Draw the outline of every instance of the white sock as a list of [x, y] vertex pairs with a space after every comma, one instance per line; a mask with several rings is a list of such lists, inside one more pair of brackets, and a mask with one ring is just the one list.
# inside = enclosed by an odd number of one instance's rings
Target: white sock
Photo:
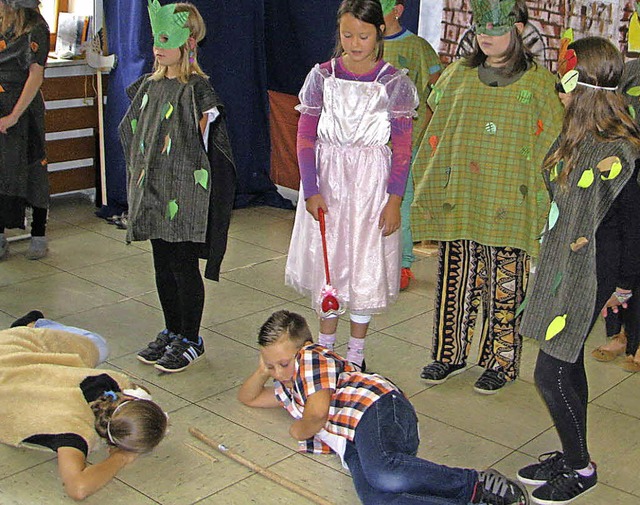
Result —
[[318, 343], [326, 348], [330, 350], [334, 350], [336, 339], [336, 333], [329, 334], [321, 333], [320, 331], [318, 338]]
[[365, 339], [350, 337], [348, 344], [347, 357], [346, 355], [347, 360], [359, 366], [361, 366], [364, 359], [364, 355]]
[[593, 475], [594, 474], [595, 470], [594, 466], [590, 463], [587, 467], [584, 468], [579, 470], [574, 470], [580, 475], [586, 477]]

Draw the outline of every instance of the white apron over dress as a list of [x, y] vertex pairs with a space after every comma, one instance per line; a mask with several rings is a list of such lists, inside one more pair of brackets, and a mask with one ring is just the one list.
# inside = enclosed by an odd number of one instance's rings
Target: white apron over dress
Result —
[[[332, 60], [332, 72], [323, 82], [323, 106], [318, 125], [318, 138], [316, 144], [316, 162], [319, 191], [328, 207], [326, 215], [326, 234], [331, 284], [336, 289], [341, 305], [352, 313], [366, 315], [381, 312], [398, 297], [401, 265], [401, 235], [398, 230], [385, 238], [378, 226], [381, 213], [388, 200], [387, 185], [391, 167], [391, 151], [388, 145], [390, 137], [389, 97], [385, 86], [378, 81], [388, 64], [383, 67], [373, 82], [361, 82], [335, 78], [335, 64]], [[301, 186], [285, 273], [285, 282], [301, 293], [311, 296], [312, 307], [320, 314], [321, 291], [326, 282], [319, 224], [306, 210]]]

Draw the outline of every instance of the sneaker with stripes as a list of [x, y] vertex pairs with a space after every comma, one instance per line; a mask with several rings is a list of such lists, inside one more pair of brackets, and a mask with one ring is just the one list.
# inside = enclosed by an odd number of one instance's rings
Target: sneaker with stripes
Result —
[[155, 368], [164, 372], [173, 373], [182, 371], [191, 364], [196, 362], [203, 356], [205, 351], [202, 337], [198, 337], [198, 342], [193, 342], [183, 337], [180, 337], [171, 341], [164, 354], [155, 364]]

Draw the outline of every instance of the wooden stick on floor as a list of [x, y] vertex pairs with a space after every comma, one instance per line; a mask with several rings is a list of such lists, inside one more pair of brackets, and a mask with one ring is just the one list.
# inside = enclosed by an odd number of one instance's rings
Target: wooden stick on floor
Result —
[[228, 457], [283, 487], [292, 491], [306, 498], [319, 505], [334, 505], [333, 503], [301, 486], [245, 458], [232, 452], [223, 445], [217, 443], [208, 437], [198, 429], [190, 427], [189, 433], [204, 443], [220, 452]]

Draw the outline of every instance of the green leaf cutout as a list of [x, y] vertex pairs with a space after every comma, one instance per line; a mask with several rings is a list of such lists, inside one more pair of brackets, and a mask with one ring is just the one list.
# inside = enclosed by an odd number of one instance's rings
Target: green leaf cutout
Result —
[[626, 92], [629, 96], [633, 96], [636, 97], [640, 96], [640, 86], [634, 86], [627, 90]]
[[530, 298], [526, 297], [525, 298], [521, 304], [518, 307], [515, 313], [515, 315], [514, 317], [516, 318], [525, 310], [528, 303], [529, 299]]
[[148, 102], [149, 98], [147, 93], [145, 93], [142, 99], [140, 107], [140, 110], [143, 110], [146, 106]]
[[170, 201], [169, 200], [167, 207], [167, 215], [168, 219], [173, 220], [177, 213], [178, 213], [179, 207], [178, 202], [174, 199]]
[[562, 282], [563, 278], [563, 274], [562, 272], [558, 272], [555, 276], [552, 283], [551, 287], [551, 291], [553, 296], [556, 296], [558, 288]]
[[137, 127], [137, 123], [139, 122], [135, 118], [131, 120], [131, 125], [132, 133], [135, 134]]
[[169, 102], [168, 102], [163, 105], [162, 111], [162, 115], [165, 119], [169, 119], [172, 114], [174, 110], [174, 109], [173, 105]]
[[551, 231], [555, 226], [559, 217], [559, 209], [557, 204], [555, 201], [551, 202], [549, 214], [548, 219], [548, 231]]
[[631, 105], [629, 105], [628, 108], [629, 113], [633, 120], [634, 119], [635, 121], [636, 117], [636, 112], [635, 108]]
[[590, 187], [593, 183], [595, 179], [594, 172], [592, 168], [584, 170], [577, 184], [581, 188], [586, 188]]
[[206, 190], [208, 187], [209, 174], [207, 170], [203, 168], [194, 171], [194, 175], [195, 183], [200, 185], [200, 186]]

